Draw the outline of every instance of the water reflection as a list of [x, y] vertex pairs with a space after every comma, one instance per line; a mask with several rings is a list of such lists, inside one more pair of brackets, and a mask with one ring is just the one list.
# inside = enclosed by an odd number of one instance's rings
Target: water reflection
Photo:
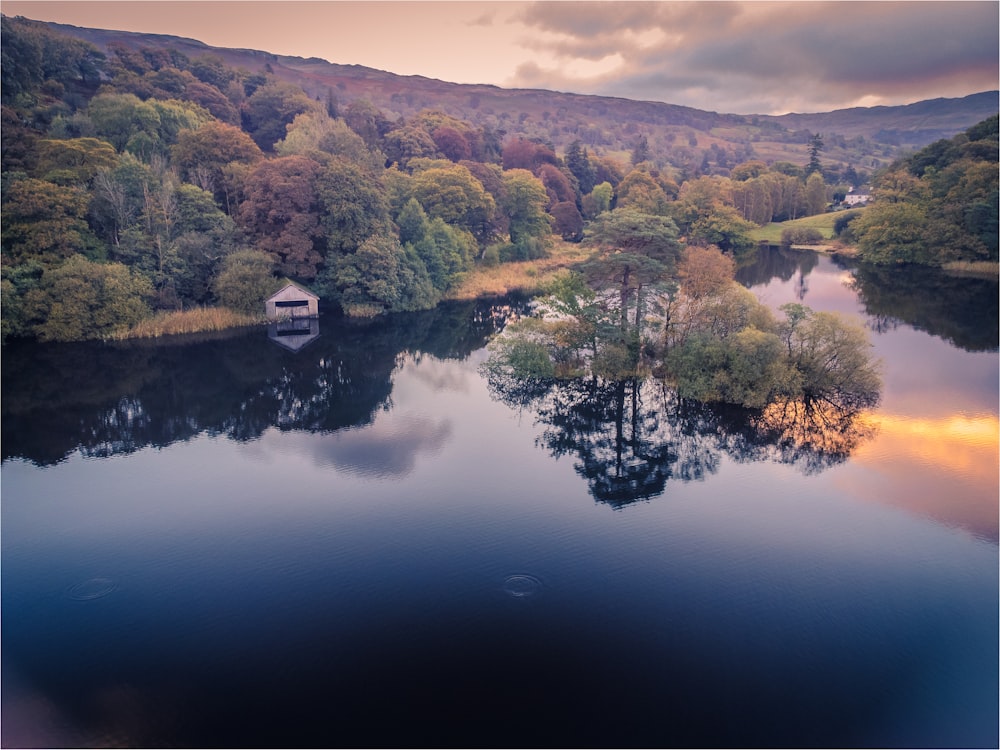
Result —
[[664, 494], [668, 480], [696, 481], [716, 472], [723, 455], [737, 462], [768, 461], [790, 465], [810, 476], [842, 462], [878, 432], [868, 412], [788, 401], [760, 411], [703, 404], [678, 398], [676, 391], [653, 379], [545, 381], [508, 377], [493, 372], [489, 379], [490, 395], [514, 408], [531, 408], [543, 430], [537, 441], [555, 457], [574, 456], [576, 473], [586, 479], [593, 498], [617, 508]]
[[[775, 279], [788, 282], [797, 277], [795, 284], [800, 288], [807, 288], [806, 278], [818, 265], [818, 255], [814, 252], [806, 252], [771, 246], [761, 246], [751, 255], [743, 257], [736, 272], [736, 281], [748, 288], [764, 285]], [[799, 298], [800, 300], [805, 296], [804, 291]]]
[[297, 431], [283, 437], [279, 449], [311, 457], [316, 465], [335, 469], [362, 477], [401, 479], [412, 473], [419, 455], [437, 453], [452, 437], [453, 428], [449, 419], [439, 419], [417, 414], [397, 415], [391, 412], [378, 414], [373, 424], [363, 427], [351, 427], [331, 433], [319, 434]]
[[270, 340], [288, 350], [297, 352], [319, 337], [319, 320], [315, 318], [290, 318], [284, 320], [274, 321], [268, 325], [268, 336]]
[[[258, 439], [269, 428], [325, 433], [372, 424], [376, 415], [391, 406], [392, 379], [403, 353], [427, 353], [442, 359], [462, 359], [485, 345], [486, 340], [525, 305], [523, 299], [496, 303], [446, 304], [433, 311], [362, 322], [324, 321], [322, 330], [293, 356], [254, 328], [240, 334], [121, 344], [7, 345], [3, 356], [2, 459], [23, 458], [41, 466], [58, 463], [77, 450], [88, 458], [129, 454], [147, 446], [163, 447], [205, 433], [242, 441]], [[416, 439], [442, 440], [448, 430], [442, 425], [410, 427], [404, 439], [398, 431], [388, 438], [403, 452]], [[346, 435], [327, 447], [334, 464], [347, 452], [362, 450], [356, 435]]]
[[855, 269], [851, 289], [856, 292], [865, 312], [870, 317], [869, 326], [878, 333], [891, 330], [903, 324], [941, 338], [966, 351], [998, 351], [1000, 300], [997, 280], [948, 275], [937, 270], [915, 267], [889, 268], [864, 266]]

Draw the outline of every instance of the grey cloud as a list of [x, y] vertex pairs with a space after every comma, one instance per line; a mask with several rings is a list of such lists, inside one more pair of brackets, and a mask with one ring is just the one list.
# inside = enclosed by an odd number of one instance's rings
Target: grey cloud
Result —
[[662, 28], [691, 34], [702, 30], [707, 33], [728, 25], [743, 12], [742, 4], [735, 2], [540, 2], [531, 4], [518, 16], [522, 22], [539, 30], [579, 37], [582, 41], [597, 36], [630, 31], [642, 31], [652, 28]]
[[[618, 53], [622, 62], [615, 70], [590, 78], [573, 78], [537, 65], [521, 65], [510, 84], [655, 100], [726, 112], [783, 112], [793, 108], [815, 111], [851, 105], [865, 95], [896, 103], [940, 96], [959, 96], [997, 87], [997, 2], [703, 3], [675, 3], [541, 3], [528, 6], [520, 17], [530, 29], [563, 35], [554, 40], [544, 36], [534, 37], [533, 49], [546, 51], [560, 60], [601, 60]], [[635, 35], [646, 29], [658, 29], [665, 35], [655, 43], [637, 44]]]
[[496, 13], [494, 12], [487, 12], [467, 22], [467, 26], [479, 26], [490, 27], [494, 25]]

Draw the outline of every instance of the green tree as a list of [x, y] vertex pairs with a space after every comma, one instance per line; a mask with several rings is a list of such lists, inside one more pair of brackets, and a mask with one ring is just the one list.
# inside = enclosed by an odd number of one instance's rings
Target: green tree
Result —
[[388, 160], [397, 164], [401, 169], [405, 169], [412, 158], [434, 158], [438, 152], [438, 147], [433, 138], [424, 128], [410, 124], [394, 129], [386, 134], [383, 145]]
[[411, 183], [411, 194], [421, 205], [430, 217], [440, 218], [451, 225], [468, 230], [478, 239], [484, 240], [488, 237], [494, 212], [496, 208], [493, 198], [483, 187], [482, 183], [473, 176], [469, 170], [459, 164], [451, 164], [447, 167], [426, 169], [414, 174]]
[[333, 262], [330, 256], [355, 252], [363, 242], [373, 235], [387, 233], [390, 225], [389, 210], [386, 194], [382, 184], [374, 174], [340, 157], [332, 157], [319, 173], [316, 183], [316, 188], [321, 212], [320, 225], [327, 247], [327, 262]]
[[5, 265], [19, 265], [30, 260], [36, 260], [47, 266], [56, 265], [76, 254], [100, 255], [102, 248], [101, 243], [93, 233], [86, 220], [89, 196], [84, 187], [64, 186], [32, 178], [11, 179], [3, 192], [0, 220], [2, 227], [2, 254], [0, 260]]
[[719, 205], [710, 213], [695, 220], [689, 227], [688, 240], [694, 244], [714, 245], [727, 252], [739, 255], [753, 249], [756, 245], [750, 234], [755, 228], [753, 224], [744, 220], [734, 208], [724, 205]]
[[71, 341], [102, 338], [135, 324], [150, 315], [148, 303], [153, 291], [148, 279], [121, 264], [92, 262], [81, 256], [74, 256], [61, 265], [46, 271], [38, 287], [25, 295], [24, 306], [35, 323], [31, 330], [43, 341]]
[[212, 194], [186, 182], [177, 187], [175, 197], [176, 205], [173, 248], [179, 258], [182, 271], [172, 282], [180, 299], [192, 303], [200, 304], [208, 301], [212, 282], [218, 270], [221, 260], [236, 246], [236, 230], [234, 221], [216, 206]]
[[530, 243], [534, 240], [544, 240], [551, 232], [549, 221], [544, 210], [549, 198], [543, 184], [528, 171], [523, 169], [506, 169], [502, 176], [505, 193], [505, 199], [500, 208], [507, 218], [511, 243], [527, 256]]
[[836, 313], [792, 309], [787, 337], [791, 364], [798, 372], [803, 396], [807, 403], [823, 403], [840, 408], [862, 409], [874, 407], [879, 402], [881, 387], [880, 364], [870, 356], [871, 345], [863, 327], [849, 322]]
[[117, 153], [111, 143], [95, 138], [75, 138], [73, 139], [42, 139], [37, 142], [37, 173], [42, 179], [62, 185], [88, 185], [100, 170], [114, 167], [118, 161]]
[[471, 266], [477, 247], [475, 239], [467, 231], [448, 225], [440, 217], [428, 221], [422, 235], [415, 241], [405, 246], [414, 250], [423, 263], [427, 270], [435, 289], [443, 292], [449, 288], [456, 277]]
[[379, 234], [368, 238], [355, 253], [339, 256], [330, 267], [329, 271], [336, 300], [348, 315], [369, 315], [392, 311], [427, 309], [436, 304], [439, 298], [422, 263], [415, 253], [404, 250], [393, 235]]
[[811, 135], [809, 145], [809, 160], [805, 169], [805, 173], [807, 177], [815, 173], [820, 173], [822, 168], [819, 159], [819, 154], [824, 145], [820, 133]]
[[576, 178], [578, 182], [580, 193], [586, 195], [594, 189], [596, 173], [586, 149], [578, 138], [568, 145], [565, 154], [565, 163], [569, 170]]
[[668, 215], [668, 198], [663, 189], [652, 176], [640, 170], [633, 169], [624, 178], [618, 187], [617, 208], [630, 208], [643, 213], [664, 216]]
[[348, 106], [344, 114], [344, 119], [347, 125], [362, 138], [369, 149], [374, 152], [380, 149], [382, 139], [391, 128], [391, 123], [376, 106], [366, 99], [357, 99]]
[[913, 263], [933, 264], [940, 263], [936, 250], [929, 241], [931, 224], [924, 209], [916, 203], [877, 203], [866, 209], [864, 213], [851, 224], [858, 242], [859, 256], [865, 261], [878, 264]]
[[243, 127], [260, 149], [269, 152], [274, 150], [274, 144], [286, 136], [286, 128], [299, 115], [306, 112], [316, 111], [322, 107], [308, 97], [299, 87], [282, 81], [272, 80], [256, 89], [243, 105]]
[[[90, 124], [87, 134], [103, 139], [111, 143], [119, 152], [127, 149], [140, 156], [149, 156], [148, 147], [159, 143], [160, 116], [152, 102], [144, 102], [133, 94], [108, 93], [96, 96], [90, 102], [86, 111], [86, 117]], [[141, 149], [140, 144], [148, 145], [146, 149]]]
[[824, 212], [828, 202], [826, 185], [820, 172], [811, 172], [806, 180], [805, 195], [808, 208], [808, 215], [816, 215]]
[[338, 156], [367, 168], [374, 169], [382, 166], [377, 157], [370, 152], [362, 139], [341, 120], [331, 118], [324, 112], [309, 111], [296, 116], [294, 120], [287, 128], [287, 136], [275, 144], [275, 150], [280, 156], [299, 155], [306, 156], [318, 161], [325, 161], [328, 155]]
[[651, 155], [647, 137], [641, 134], [636, 140], [631, 153], [631, 165], [635, 166], [649, 160]]
[[221, 269], [214, 283], [214, 292], [220, 304], [234, 311], [254, 316], [263, 316], [265, 300], [275, 291], [274, 262], [273, 256], [268, 253], [255, 250], [239, 250], [227, 256], [222, 262]]
[[614, 189], [610, 182], [604, 181], [594, 187], [591, 193], [594, 203], [595, 213], [589, 218], [593, 218], [603, 212], [611, 209], [611, 203], [614, 196]]
[[[618, 317], [622, 341], [629, 349], [631, 362], [635, 363], [638, 356], [646, 307], [644, 292], [647, 287], [657, 288], [668, 282], [675, 270], [681, 251], [676, 225], [668, 218], [646, 214], [628, 209], [619, 209], [601, 215], [593, 224], [587, 242], [596, 248], [596, 253], [582, 268], [591, 284], [599, 291], [610, 288], [618, 290]], [[629, 312], [634, 306], [634, 314], [630, 323]]]
[[737, 404], [752, 408], [763, 408], [780, 396], [786, 396], [793, 376], [783, 355], [782, 342], [776, 334], [747, 327], [724, 339], [701, 333], [688, 339], [682, 347], [671, 351], [671, 371], [676, 379], [678, 394], [681, 398], [691, 398], [699, 401]]

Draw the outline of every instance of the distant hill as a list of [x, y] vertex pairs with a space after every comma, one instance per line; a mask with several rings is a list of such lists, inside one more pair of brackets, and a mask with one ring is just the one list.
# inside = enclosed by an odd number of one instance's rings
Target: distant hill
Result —
[[60, 24], [47, 24], [61, 32], [89, 41], [105, 51], [109, 43], [176, 50], [192, 58], [208, 54], [218, 55], [228, 65], [257, 72], [266, 68], [282, 79], [299, 85], [311, 96], [324, 101], [332, 94], [341, 105], [366, 98], [392, 119], [407, 118], [424, 109], [434, 109], [501, 132], [542, 139], [560, 150], [576, 138], [596, 153], [625, 158], [639, 137], [646, 136], [654, 160], [677, 167], [708, 159], [717, 173], [726, 174], [728, 167], [751, 158], [805, 165], [810, 133], [821, 133], [824, 140], [823, 162], [869, 170], [883, 166], [900, 154], [954, 135], [998, 112], [998, 91], [986, 92], [955, 99], [936, 99], [903, 106], [855, 108], [815, 114], [759, 115], [722, 114], [666, 103], [531, 89], [507, 89], [489, 85], [459, 84], [418, 76], [404, 76], [357, 65], [334, 64], [321, 59], [279, 55], [257, 50], [212, 47], [196, 40], [173, 36], [84, 28]]
[[816, 114], [789, 114], [778, 116], [766, 116], [766, 119], [776, 122], [791, 130], [805, 129], [814, 132], [834, 132], [847, 137], [860, 135], [875, 141], [912, 148], [921, 147], [941, 138], [949, 138], [997, 112], [1000, 104], [997, 90], [970, 95], [960, 99], [938, 98], [900, 106], [859, 107]]

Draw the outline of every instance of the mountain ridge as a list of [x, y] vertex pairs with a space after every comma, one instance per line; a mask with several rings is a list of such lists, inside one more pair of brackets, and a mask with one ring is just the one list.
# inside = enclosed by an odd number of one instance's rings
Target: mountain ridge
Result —
[[416, 74], [402, 75], [365, 66], [243, 48], [217, 47], [189, 37], [82, 27], [48, 22], [49, 27], [93, 44], [106, 53], [111, 44], [176, 50], [189, 56], [214, 55], [233, 67], [272, 72], [276, 77], [297, 85], [317, 100], [333, 95], [342, 104], [365, 98], [392, 119], [408, 119], [424, 109], [435, 109], [479, 125], [488, 124], [499, 131], [540, 139], [560, 148], [577, 139], [593, 150], [620, 157], [626, 155], [640, 135], [648, 137], [651, 153], [665, 163], [692, 162], [710, 148], [713, 156], [728, 151], [727, 163], [756, 158], [771, 162], [787, 160], [803, 164], [810, 133], [821, 133], [825, 140], [825, 160], [872, 169], [884, 166], [899, 154], [954, 135], [998, 112], [999, 91], [978, 92], [964, 97], [927, 99], [907, 104], [849, 108], [827, 112], [746, 115], [706, 110], [666, 102], [531, 88], [509, 88], [488, 84], [455, 83]]

